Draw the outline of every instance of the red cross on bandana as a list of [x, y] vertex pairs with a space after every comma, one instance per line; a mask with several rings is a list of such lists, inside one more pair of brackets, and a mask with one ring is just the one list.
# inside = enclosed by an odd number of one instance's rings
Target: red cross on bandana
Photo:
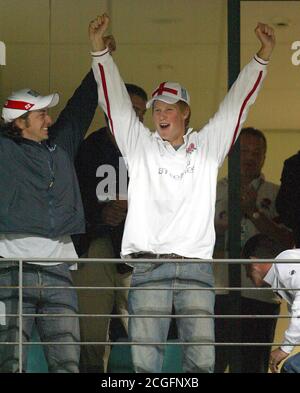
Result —
[[153, 92], [152, 97], [156, 96], [157, 95], [162, 95], [164, 91], [175, 95], [178, 95], [178, 91], [177, 90], [166, 87], [165, 86], [166, 82], [164, 82], [159, 85], [158, 89]]
[[11, 100], [7, 100], [4, 106], [4, 107], [10, 109], [14, 109], [25, 110], [27, 111], [31, 109], [31, 108], [35, 105], [27, 102]]

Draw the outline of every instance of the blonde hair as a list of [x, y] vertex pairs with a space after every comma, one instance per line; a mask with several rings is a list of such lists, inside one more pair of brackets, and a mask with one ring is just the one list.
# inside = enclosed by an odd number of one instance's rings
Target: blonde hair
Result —
[[185, 124], [186, 130], [189, 126], [189, 124], [191, 116], [191, 109], [189, 105], [185, 102], [180, 100], [176, 104], [179, 108], [181, 112], [181, 113], [185, 113], [188, 110], [189, 113], [186, 119], [185, 120]]

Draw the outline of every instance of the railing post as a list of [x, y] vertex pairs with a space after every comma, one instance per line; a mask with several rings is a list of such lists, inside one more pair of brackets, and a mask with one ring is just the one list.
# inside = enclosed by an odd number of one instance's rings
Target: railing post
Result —
[[[228, 165], [228, 172], [229, 186], [228, 190], [229, 242], [229, 259], [240, 259], [241, 240], [240, 239], [241, 230], [240, 207], [240, 153], [239, 142], [238, 140], [229, 156]], [[230, 88], [236, 79], [240, 71], [240, 0], [228, 0], [228, 87]], [[241, 351], [240, 347], [233, 347], [230, 353], [230, 372], [240, 373], [241, 368]], [[229, 287], [240, 287], [241, 279], [241, 265], [229, 264]], [[241, 299], [241, 295], [239, 291], [234, 291], [229, 294], [232, 306], [230, 310], [232, 314], [240, 314]], [[241, 338], [240, 325], [238, 318], [235, 322], [236, 326], [235, 337], [236, 342], [240, 342]]]
[[18, 309], [19, 326], [19, 373], [22, 373], [22, 368], [23, 348], [22, 332], [23, 330], [23, 261], [19, 259], [19, 284], [18, 288], [19, 292], [19, 311]]

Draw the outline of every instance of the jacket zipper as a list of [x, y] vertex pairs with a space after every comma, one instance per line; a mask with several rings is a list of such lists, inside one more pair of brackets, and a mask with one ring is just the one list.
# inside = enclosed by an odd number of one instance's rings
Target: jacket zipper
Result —
[[51, 188], [53, 187], [55, 179], [54, 172], [54, 167], [53, 158], [51, 152], [47, 147], [48, 156], [49, 154], [48, 165], [50, 173], [50, 181], [48, 187], [49, 208], [50, 228], [51, 233], [53, 233], [54, 227], [55, 229], [55, 224], [53, 208], [53, 197], [51, 194]]

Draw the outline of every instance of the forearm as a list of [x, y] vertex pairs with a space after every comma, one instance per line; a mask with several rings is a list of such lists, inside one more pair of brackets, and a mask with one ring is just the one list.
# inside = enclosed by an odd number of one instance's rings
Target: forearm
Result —
[[296, 313], [295, 310], [292, 313], [290, 321], [288, 328], [285, 332], [284, 335], [284, 339], [282, 344], [280, 347], [284, 352], [289, 353], [296, 347], [295, 344], [299, 344], [300, 342], [300, 324], [299, 315], [300, 311], [299, 309]]
[[55, 142], [66, 149], [74, 159], [79, 145], [83, 139], [93, 119], [97, 105], [97, 89], [96, 84], [92, 70], [90, 70], [74, 93], [72, 97], [68, 100], [67, 104], [50, 130], [51, 138], [55, 140]]
[[273, 48], [268, 47], [264, 47], [262, 46], [260, 50], [257, 52], [257, 56], [261, 59], [265, 61], [269, 61], [270, 60], [273, 49]]
[[94, 52], [98, 52], [102, 51], [106, 49], [106, 46], [103, 38], [102, 37], [97, 40], [95, 40], [91, 41], [91, 51]]

